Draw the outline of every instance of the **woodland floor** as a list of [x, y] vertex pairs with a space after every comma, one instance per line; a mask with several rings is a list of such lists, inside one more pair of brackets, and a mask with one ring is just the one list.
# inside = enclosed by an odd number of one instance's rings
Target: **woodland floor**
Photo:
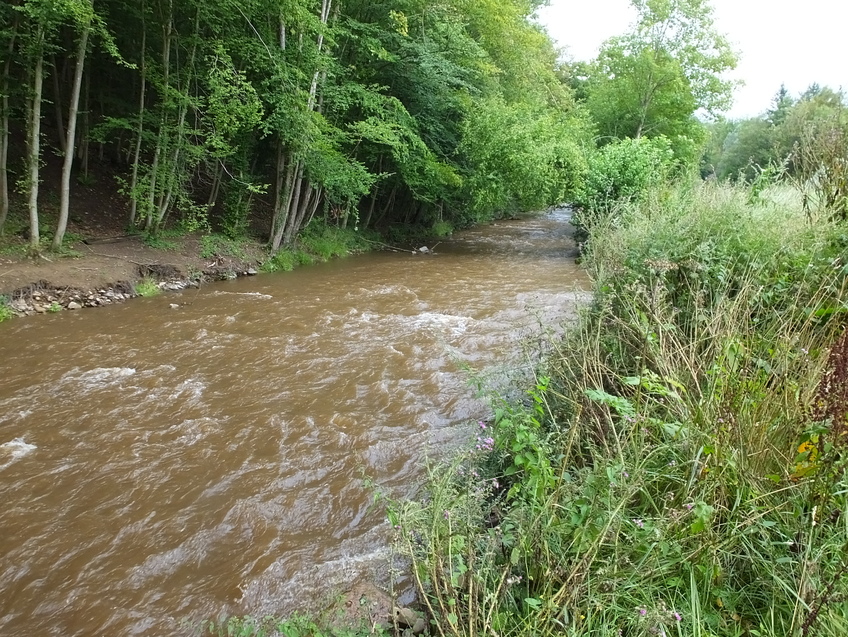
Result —
[[[13, 193], [11, 210], [4, 237], [0, 237], [0, 295], [24, 296], [16, 292], [31, 288], [93, 290], [120, 282], [132, 284], [145, 276], [156, 278], [195, 278], [201, 275], [214, 278], [234, 276], [256, 266], [265, 255], [259, 242], [241, 241], [237, 254], [218, 251], [203, 250], [202, 234], [177, 236], [167, 232], [158, 246], [146, 243], [141, 235], [127, 235], [128, 208], [126, 198], [118, 193], [114, 176], [107, 167], [100, 167], [92, 185], [73, 184], [66, 246], [61, 253], [44, 252], [42, 257], [34, 258], [28, 256], [28, 222], [23, 196]], [[58, 207], [58, 173], [48, 161], [39, 199], [41, 229], [52, 233]]]

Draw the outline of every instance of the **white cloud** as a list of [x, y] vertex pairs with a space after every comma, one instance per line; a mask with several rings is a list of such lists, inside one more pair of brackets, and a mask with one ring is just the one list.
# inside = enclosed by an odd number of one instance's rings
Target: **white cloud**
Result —
[[[834, 88], [848, 88], [848, 66], [844, 49], [844, 32], [848, 23], [848, 3], [843, 0], [806, 0], [802, 3], [785, 0], [713, 0], [717, 29], [726, 35], [741, 56], [739, 66], [729, 77], [744, 81], [745, 85], [736, 90], [734, 106], [727, 115], [734, 117], [754, 116], [765, 111], [782, 82], [796, 96], [814, 82]], [[607, 38], [625, 32], [636, 16], [627, 0], [551, 0], [549, 6], [539, 10], [539, 18], [553, 38], [575, 59], [589, 59], [595, 56], [601, 43]]]

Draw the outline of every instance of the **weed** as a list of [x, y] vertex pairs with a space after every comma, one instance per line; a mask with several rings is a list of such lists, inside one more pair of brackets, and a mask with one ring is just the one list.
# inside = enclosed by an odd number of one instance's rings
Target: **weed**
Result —
[[278, 272], [283, 271], [287, 272], [292, 271], [297, 263], [297, 252], [288, 249], [284, 249], [279, 251], [261, 265], [261, 269], [266, 272]]
[[205, 259], [209, 259], [221, 256], [228, 256], [242, 260], [247, 260], [247, 255], [245, 249], [244, 239], [231, 239], [222, 235], [209, 234], [201, 237], [201, 249], [200, 256]]
[[58, 302], [54, 301], [53, 301], [47, 309], [48, 312], [52, 313], [56, 313], [61, 312], [63, 308], [62, 307]]
[[365, 247], [365, 243], [359, 233], [352, 229], [345, 229], [324, 225], [316, 225], [307, 229], [300, 238], [299, 242], [304, 251], [314, 255], [318, 260], [326, 261], [332, 258], [346, 256], [352, 252], [362, 251]]
[[320, 621], [304, 615], [296, 615], [285, 619], [268, 616], [262, 618], [246, 617], [232, 617], [219, 622], [210, 621], [203, 624], [201, 628], [201, 634], [225, 637], [271, 637], [275, 635], [282, 635], [288, 637], [308, 636], [313, 637], [363, 637], [368, 636], [387, 637], [389, 633], [378, 627], [365, 626], [357, 627], [333, 627], [329, 621]]
[[452, 235], [454, 231], [453, 225], [449, 222], [442, 220], [435, 222], [432, 227], [431, 231], [433, 236], [437, 238], [444, 238], [448, 237]]
[[0, 323], [1, 323], [14, 317], [15, 313], [10, 306], [8, 297], [4, 296], [0, 296]]
[[143, 297], [150, 297], [158, 295], [161, 291], [161, 290], [154, 279], [146, 277], [134, 285], [135, 293]]
[[154, 249], [166, 251], [178, 250], [178, 246], [176, 242], [168, 240], [162, 236], [162, 233], [158, 234], [146, 234], [143, 239], [143, 243], [147, 246]]

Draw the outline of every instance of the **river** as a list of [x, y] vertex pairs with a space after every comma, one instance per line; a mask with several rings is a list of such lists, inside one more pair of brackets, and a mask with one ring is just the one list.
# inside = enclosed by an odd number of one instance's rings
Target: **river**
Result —
[[527, 339], [543, 326], [558, 326], [585, 296], [586, 277], [576, 265], [565, 212], [557, 212], [537, 218], [478, 227], [440, 243], [432, 254], [380, 252], [343, 259], [287, 273], [259, 276], [92, 310], [37, 316], [0, 325], [0, 635], [178, 635], [183, 624], [228, 614], [286, 613], [312, 604], [362, 578], [379, 579], [385, 572], [387, 524], [362, 480], [365, 475], [396, 497], [408, 493], [423, 477], [424, 459], [462, 443], [469, 436], [467, 422], [487, 415], [487, 403], [475, 395], [466, 366], [493, 384], [527, 367]]

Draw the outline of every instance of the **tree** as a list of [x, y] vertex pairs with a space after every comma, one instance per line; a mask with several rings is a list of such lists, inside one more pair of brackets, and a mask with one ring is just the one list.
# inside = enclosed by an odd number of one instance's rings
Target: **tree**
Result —
[[20, 13], [10, 4], [4, 4], [0, 9], [0, 21], [8, 26], [0, 30], [0, 42], [2, 46], [0, 53], [0, 62], [2, 62], [2, 77], [0, 77], [0, 237], [3, 234], [9, 210], [8, 156], [10, 133], [10, 107], [11, 73], [20, 19]]
[[726, 39], [714, 29], [711, 6], [705, 0], [631, 0], [638, 13], [638, 20], [632, 32], [609, 40], [602, 47], [587, 88], [589, 109], [597, 122], [601, 135], [613, 138], [667, 136], [680, 155], [692, 151], [691, 139], [702, 138], [701, 124], [693, 117], [698, 112], [713, 116], [730, 105], [733, 82], [723, 79], [722, 74], [735, 67], [737, 59]]
[[784, 84], [781, 84], [780, 88], [775, 95], [772, 100], [771, 108], [767, 112], [766, 118], [768, 122], [774, 126], [780, 126], [784, 122], [795, 103]]
[[53, 238], [52, 249], [57, 251], [61, 246], [67, 227], [69, 211], [70, 185], [71, 171], [73, 164], [75, 145], [78, 109], [89, 36], [94, 16], [93, 0], [85, 0], [72, 6], [74, 17], [78, 23], [80, 32], [76, 56], [76, 63], [68, 116], [68, 123], [64, 148], [64, 158], [61, 177], [59, 217], [56, 231]]

